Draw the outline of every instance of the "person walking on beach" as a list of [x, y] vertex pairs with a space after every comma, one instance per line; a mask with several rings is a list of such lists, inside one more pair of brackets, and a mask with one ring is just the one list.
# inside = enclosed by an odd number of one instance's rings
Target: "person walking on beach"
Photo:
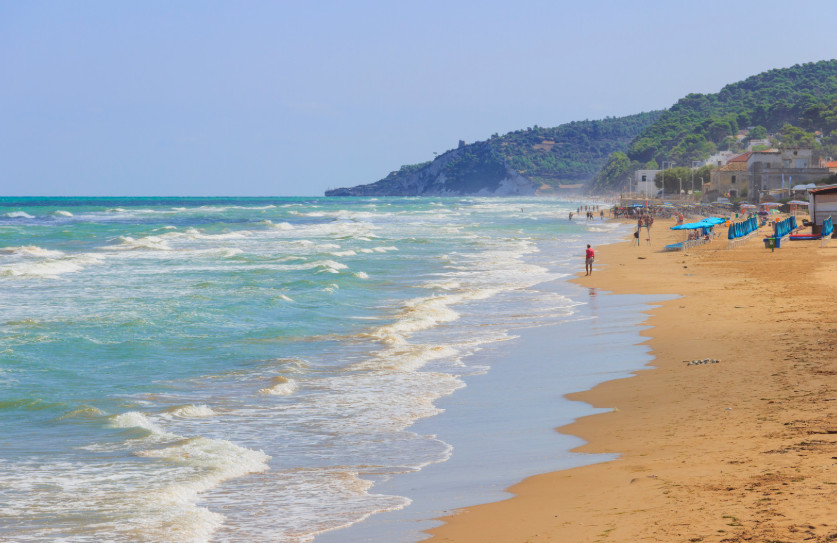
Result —
[[586, 272], [586, 276], [592, 275], [592, 270], [594, 259], [594, 250], [592, 249], [590, 244], [587, 244], [586, 255], [586, 262], [585, 266]]

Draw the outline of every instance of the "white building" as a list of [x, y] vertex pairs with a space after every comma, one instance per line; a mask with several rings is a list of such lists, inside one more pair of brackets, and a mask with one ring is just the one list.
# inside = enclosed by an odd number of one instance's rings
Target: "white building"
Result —
[[656, 185], [655, 182], [656, 175], [663, 170], [637, 170], [635, 173], [635, 178], [631, 192], [634, 192], [650, 198], [655, 196], [659, 189]]
[[730, 159], [739, 155], [740, 154], [730, 151], [720, 151], [701, 162], [702, 167], [707, 165], [719, 168], [727, 164]]

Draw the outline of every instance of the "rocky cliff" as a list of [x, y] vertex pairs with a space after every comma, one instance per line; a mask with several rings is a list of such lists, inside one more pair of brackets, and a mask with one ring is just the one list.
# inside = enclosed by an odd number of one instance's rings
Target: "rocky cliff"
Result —
[[494, 151], [488, 142], [478, 142], [470, 145], [464, 145], [440, 155], [434, 160], [423, 165], [407, 166], [374, 183], [348, 188], [340, 188], [326, 191], [325, 196], [458, 196], [463, 195], [496, 196], [535, 195], [536, 185], [511, 167], [504, 158]]

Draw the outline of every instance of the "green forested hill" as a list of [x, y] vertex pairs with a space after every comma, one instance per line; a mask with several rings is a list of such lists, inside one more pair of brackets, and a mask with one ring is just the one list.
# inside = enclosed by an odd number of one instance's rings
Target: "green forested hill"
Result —
[[[614, 153], [592, 183], [591, 190], [608, 190], [618, 186], [630, 171], [650, 165], [654, 167], [669, 160], [679, 166], [690, 166], [692, 161], [705, 159], [718, 150], [741, 150], [735, 137], [739, 130], [753, 126], [755, 134], [775, 133], [778, 144], [811, 146], [822, 154], [834, 156], [837, 146], [837, 60], [830, 60], [771, 70], [726, 86], [716, 94], [690, 94], [681, 99], [642, 132], [629, 146], [624, 154]], [[815, 138], [814, 131], [822, 131], [822, 137]]]
[[489, 140], [477, 142], [445, 152], [430, 162], [403, 166], [377, 182], [350, 188], [342, 188], [326, 191], [329, 196], [371, 195], [474, 194], [478, 193], [499, 194], [508, 191], [508, 182], [512, 182], [520, 191], [525, 183], [542, 192], [549, 192], [560, 185], [586, 183], [599, 171], [611, 153], [625, 149], [630, 142], [660, 116], [661, 112], [657, 111], [618, 118], [578, 121], [552, 128], [532, 127], [502, 135], [494, 134]]
[[493, 135], [489, 142], [493, 150], [507, 161], [511, 167], [538, 184], [555, 187], [559, 184], [570, 184], [587, 182], [599, 171], [609, 154], [622, 150], [639, 134], [659, 117], [662, 112], [657, 111], [618, 118], [612, 117], [601, 120], [576, 121], [551, 128], [534, 127], [509, 133], [503, 136]]
[[[329, 195], [375, 194], [431, 194], [516, 193], [520, 190], [550, 191], [561, 185], [586, 183], [589, 192], [616, 191], [637, 168], [657, 169], [664, 161], [687, 168], [693, 161], [706, 159], [719, 150], [741, 151], [748, 141], [736, 138], [740, 129], [750, 129], [748, 138], [760, 139], [773, 134], [771, 145], [812, 147], [816, 156], [837, 158], [837, 59], [771, 70], [728, 85], [715, 94], [688, 94], [669, 109], [624, 117], [571, 122], [554, 128], [530, 127], [451, 150], [426, 163], [404, 166], [375, 183], [352, 188], [329, 191]], [[511, 181], [516, 188], [508, 193]]]

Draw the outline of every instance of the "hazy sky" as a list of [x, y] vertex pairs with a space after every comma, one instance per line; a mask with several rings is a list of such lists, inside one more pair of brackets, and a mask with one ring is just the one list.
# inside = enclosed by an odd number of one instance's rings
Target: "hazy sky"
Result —
[[725, 85], [772, 68], [837, 57], [833, 38], [833, 1], [596, 1], [310, 1], [76, 1], [0, 0], [0, 195], [321, 195], [326, 188], [374, 182], [404, 164], [423, 162], [465, 140], [470, 142], [534, 125], [545, 126], [665, 108], [689, 92], [715, 93]]

